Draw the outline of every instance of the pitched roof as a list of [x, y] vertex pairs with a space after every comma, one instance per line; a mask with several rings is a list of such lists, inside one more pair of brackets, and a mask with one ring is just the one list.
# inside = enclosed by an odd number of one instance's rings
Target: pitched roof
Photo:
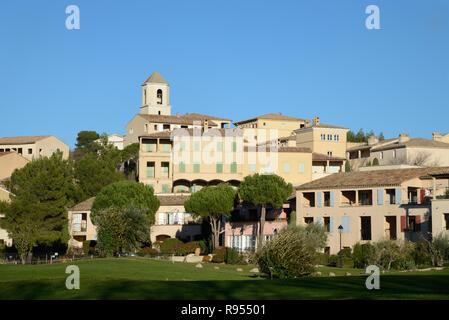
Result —
[[92, 207], [92, 205], [95, 199], [95, 197], [91, 197], [91, 198], [79, 203], [72, 207], [67, 210], [71, 211], [90, 211]]
[[366, 171], [346, 172], [332, 174], [330, 175], [299, 186], [295, 189], [301, 190], [318, 189], [354, 188], [361, 187], [392, 186], [397, 186], [408, 180], [428, 176], [434, 172], [439, 172], [442, 170], [449, 170], [449, 167], [434, 167], [432, 168], [419, 168], [407, 169], [385, 170]]
[[152, 75], [149, 77], [147, 79], [144, 83], [144, 84], [149, 83], [161, 83], [168, 84], [164, 78], [157, 72], [159, 71], [154, 71]]
[[449, 143], [446, 143], [438, 141], [422, 138], [414, 138], [402, 143], [398, 141], [397, 141], [393, 143], [385, 145], [373, 147], [370, 149], [373, 151], [379, 151], [399, 148], [412, 147], [436, 148], [448, 148], [449, 150]]
[[185, 201], [190, 199], [190, 194], [186, 194], [180, 193], [178, 194], [166, 194], [168, 195], [160, 194], [156, 195], [160, 202], [160, 206], [179, 205], [183, 205]]
[[205, 120], [203, 119], [208, 119], [223, 121], [233, 121], [230, 119], [222, 118], [214, 116], [212, 116], [196, 113], [187, 113], [182, 116], [182, 117], [198, 119]]
[[312, 155], [312, 160], [315, 161], [342, 161], [347, 159], [342, 157], [337, 157], [329, 156], [325, 154], [322, 154], [313, 152]]
[[390, 138], [392, 139], [388, 139], [382, 140], [377, 143], [370, 146], [367, 142], [360, 143], [357, 145], [347, 148], [347, 151], [353, 151], [362, 150], [380, 147], [389, 144], [396, 142], [399, 139], [397, 138]]
[[281, 137], [277, 139], [280, 141], [295, 140], [296, 140], [296, 135], [291, 135], [287, 137]]
[[[190, 117], [177, 116], [165, 115], [139, 114], [141, 113], [137, 114], [142, 117], [148, 121], [154, 123], [163, 123], [176, 124], [193, 125], [195, 121], [200, 121], [203, 125], [204, 123], [204, 119], [201, 119]], [[211, 120], [208, 120], [208, 125], [211, 126], [217, 126], [217, 124]]]
[[320, 124], [312, 125], [312, 127], [317, 128], [328, 128], [345, 129], [350, 129], [345, 127], [332, 125], [329, 124], [319, 123]]
[[280, 113], [269, 113], [267, 114], [255, 117], [250, 119], [238, 121], [233, 124], [238, 124], [253, 121], [259, 119], [281, 120], [290, 121], [309, 121], [305, 119], [304, 119], [287, 116], [283, 115]]
[[10, 144], [27, 144], [34, 143], [40, 140], [50, 137], [50, 135], [45, 135], [47, 136], [30, 136], [10, 137], [6, 137], [0, 138], [0, 144], [5, 144], [3, 145]]
[[[273, 152], [277, 152], [296, 153], [311, 153], [311, 149], [310, 148], [300, 147], [279, 147], [277, 145], [273, 146]], [[255, 146], [244, 146], [244, 151], [247, 152], [271, 152], [270, 147], [271, 146], [265, 145], [258, 145], [257, 147]]]
[[[241, 129], [231, 128], [212, 128], [204, 131], [200, 128], [196, 128], [200, 131], [201, 136], [217, 136], [228, 137], [243, 136], [243, 132]], [[188, 128], [182, 129], [178, 128], [171, 131], [163, 131], [151, 133], [139, 136], [145, 138], [170, 138], [173, 136], [192, 136], [195, 132], [193, 128]]]

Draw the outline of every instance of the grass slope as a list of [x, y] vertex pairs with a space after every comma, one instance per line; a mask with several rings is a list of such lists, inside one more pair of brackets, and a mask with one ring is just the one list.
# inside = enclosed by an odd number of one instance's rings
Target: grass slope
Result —
[[[204, 268], [196, 268], [194, 264], [175, 263], [139, 258], [121, 258], [119, 259], [102, 259], [88, 260], [72, 263], [80, 267], [81, 290], [66, 290], [64, 281], [68, 275], [65, 271], [67, 264], [39, 265], [0, 265], [0, 299], [177, 299], [449, 299], [449, 269], [438, 271], [406, 273], [393, 273], [381, 276], [380, 290], [367, 290], [365, 286], [366, 275], [362, 275], [364, 270], [331, 268], [324, 267], [320, 269], [323, 275], [334, 272], [338, 277], [312, 277], [290, 280], [269, 280], [255, 276], [248, 271], [254, 266], [238, 266], [245, 271], [236, 272], [237, 266], [219, 265], [219, 270], [214, 269], [215, 264], [204, 264]], [[342, 276], [346, 271], [351, 272], [352, 276]]]

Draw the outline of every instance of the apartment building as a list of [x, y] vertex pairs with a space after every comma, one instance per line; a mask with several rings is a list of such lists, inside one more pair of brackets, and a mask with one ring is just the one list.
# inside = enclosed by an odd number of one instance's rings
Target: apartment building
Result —
[[[192, 215], [184, 211], [184, 203], [190, 196], [186, 194], [166, 194], [157, 196], [160, 202], [160, 206], [155, 215], [155, 223], [150, 230], [150, 239], [152, 242], [157, 241], [161, 241], [167, 238], [176, 238], [187, 241], [197, 240], [201, 233], [201, 225], [198, 220], [193, 219]], [[69, 247], [82, 248], [83, 241], [97, 241], [97, 231], [95, 226], [90, 219], [91, 210], [95, 197], [92, 197], [68, 209], [68, 227], [70, 238], [69, 243]]]
[[64, 143], [56, 137], [51, 135], [45, 136], [30, 136], [10, 137], [6, 137], [0, 138], [0, 152], [9, 152], [13, 151], [17, 153], [25, 158], [30, 161], [35, 158], [44, 157], [50, 157], [55, 151], [60, 150], [63, 154], [63, 158], [67, 159], [69, 155], [69, 146]]
[[[449, 234], [449, 198], [448, 194], [449, 190], [448, 188], [442, 195], [436, 195], [432, 197], [431, 204], [432, 220], [431, 218], [432, 235], [435, 236], [441, 233]], [[442, 169], [440, 170], [436, 170], [431, 173], [432, 181], [434, 188], [442, 187], [444, 190], [444, 187], [449, 180], [449, 169]]]
[[134, 116], [126, 126], [126, 135], [124, 139], [124, 148], [130, 144], [139, 142], [138, 136], [155, 132], [170, 131], [181, 128], [228, 128], [233, 120], [218, 117], [195, 113], [187, 113], [181, 116], [178, 112], [175, 116], [171, 114], [171, 107], [169, 104], [169, 85], [156, 70], [142, 85], [142, 104], [140, 108], [140, 112]]
[[0, 152], [0, 186], [6, 179], [10, 178], [14, 170], [23, 168], [29, 161], [24, 157], [13, 151], [11, 152]]
[[449, 133], [445, 134], [441, 134], [440, 132], [433, 132], [432, 135], [432, 140], [442, 142], [449, 143]]
[[248, 146], [244, 145], [242, 129], [211, 129], [205, 131], [201, 129], [180, 129], [172, 132], [162, 132], [144, 135], [140, 137], [139, 167], [139, 181], [153, 186], [156, 193], [187, 192], [194, 192], [207, 185], [216, 185], [223, 182], [227, 182], [236, 188], [245, 176], [256, 173], [276, 173], [295, 186], [311, 180], [311, 172], [312, 154], [310, 149], [294, 147], [279, 147], [275, 146], [271, 149], [267, 146]]
[[377, 241], [381, 239], [407, 239], [415, 242], [422, 236], [426, 237], [432, 230], [432, 217], [431, 198], [443, 195], [448, 186], [448, 179], [437, 180], [432, 178], [432, 173], [446, 172], [449, 167], [440, 168], [424, 168], [381, 170], [363, 171], [333, 174], [328, 176], [305, 184], [296, 188], [296, 217], [298, 225], [305, 225], [311, 223], [319, 223], [324, 225], [329, 233], [329, 240], [325, 252], [336, 254], [339, 250], [339, 225], [343, 228], [341, 235], [342, 247], [351, 247], [358, 242]]
[[347, 149], [347, 157], [354, 169], [361, 167], [368, 162], [372, 162], [376, 157], [380, 165], [403, 164], [423, 166], [449, 166], [449, 144], [435, 139], [432, 140], [423, 138], [412, 138], [407, 134], [400, 134], [397, 138], [379, 141], [377, 137], [373, 136], [369, 138], [367, 143], [363, 143]]
[[[12, 239], [8, 236], [8, 232], [4, 229], [0, 228], [0, 243], [2, 243], [8, 246], [12, 246]], [[4, 188], [0, 186], [0, 201], [4, 201], [9, 202], [11, 193], [7, 190]], [[0, 212], [0, 219], [4, 218], [4, 213]]]
[[243, 130], [247, 143], [252, 144], [260, 144], [269, 141], [275, 140], [282, 137], [287, 137], [291, 135], [294, 130], [308, 126], [310, 126], [310, 120], [287, 116], [280, 113], [271, 113], [259, 116], [249, 119], [235, 122], [234, 124], [236, 128]]

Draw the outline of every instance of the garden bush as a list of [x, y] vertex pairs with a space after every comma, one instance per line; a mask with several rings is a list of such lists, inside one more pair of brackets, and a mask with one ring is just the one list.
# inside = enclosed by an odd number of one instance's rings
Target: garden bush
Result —
[[159, 253], [159, 251], [157, 249], [149, 247], [144, 247], [139, 250], [138, 255], [143, 256], [148, 256], [153, 257], [158, 255]]
[[[213, 251], [213, 255], [212, 262], [215, 263], [223, 263], [231, 264], [233, 260], [235, 265], [236, 264], [240, 264], [244, 263], [244, 261], [243, 257], [239, 254], [237, 250], [231, 248], [223, 247], [219, 247]], [[234, 256], [234, 261], [233, 259]]]
[[[342, 256], [344, 258], [352, 258], [352, 252], [351, 248], [347, 247], [341, 250]], [[337, 254], [340, 255], [340, 252]]]
[[327, 265], [332, 267], [336, 267], [339, 266], [339, 256], [337, 255], [330, 255], [328, 260], [328, 264]]
[[329, 261], [329, 255], [325, 253], [319, 252], [318, 252], [316, 257], [315, 264], [320, 265], [328, 265]]
[[429, 251], [428, 244], [424, 241], [420, 241], [415, 243], [414, 244], [414, 249], [412, 253], [412, 257], [414, 261], [414, 264], [418, 266], [428, 266], [432, 265], [432, 262], [431, 257]]
[[315, 269], [315, 264], [318, 253], [317, 251], [325, 247], [327, 240], [327, 234], [326, 230], [323, 226], [316, 224], [310, 224], [306, 227], [300, 226], [289, 226], [283, 229], [270, 241], [266, 242], [257, 254], [258, 258], [258, 263], [260, 271], [266, 274], [270, 274], [274, 277], [279, 278], [292, 278], [311, 274]]
[[449, 236], [444, 233], [440, 233], [436, 235], [428, 245], [431, 261], [434, 266], [443, 266], [449, 263]]
[[164, 240], [160, 246], [160, 252], [163, 254], [175, 254], [176, 248], [179, 244], [183, 244], [179, 239], [175, 238], [168, 238]]
[[356, 243], [353, 248], [353, 255], [352, 253], [354, 264], [354, 268], [366, 268], [366, 267], [374, 262], [374, 257], [373, 259], [374, 252], [374, 248], [372, 244], [368, 243], [364, 244]]

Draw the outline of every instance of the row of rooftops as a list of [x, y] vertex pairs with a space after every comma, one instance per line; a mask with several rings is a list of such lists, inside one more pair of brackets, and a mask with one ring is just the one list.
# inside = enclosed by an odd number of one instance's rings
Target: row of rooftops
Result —
[[46, 135], [44, 136], [29, 136], [9, 137], [1, 137], [0, 140], [0, 145], [4, 145], [23, 144], [32, 144], [44, 139], [45, 139], [51, 136], [52, 135]]

